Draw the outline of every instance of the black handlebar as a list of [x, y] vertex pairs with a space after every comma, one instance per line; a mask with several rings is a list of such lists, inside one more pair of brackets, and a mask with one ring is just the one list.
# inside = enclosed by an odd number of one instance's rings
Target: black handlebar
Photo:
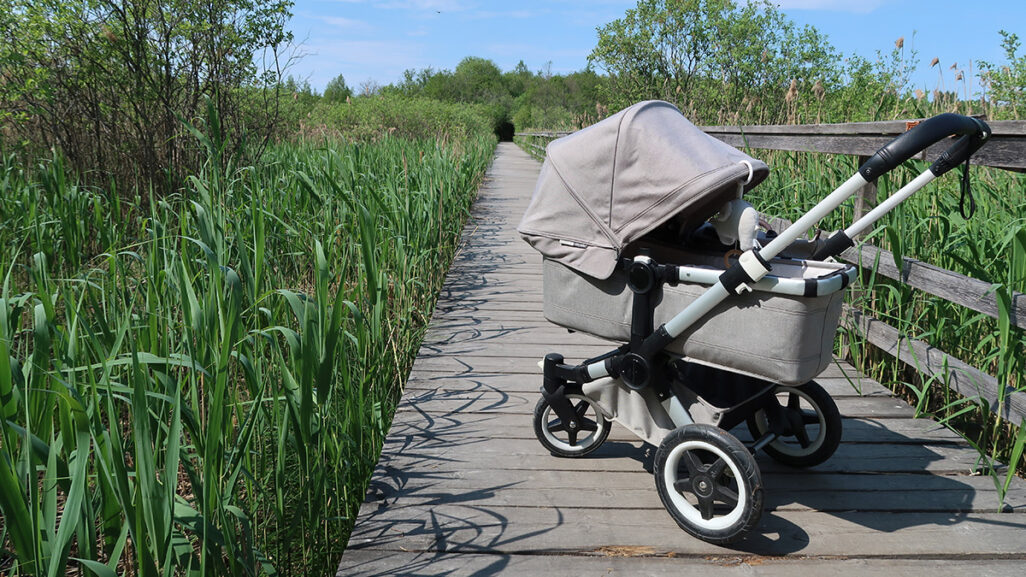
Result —
[[989, 126], [981, 120], [972, 117], [951, 113], [944, 113], [928, 119], [896, 138], [880, 149], [859, 168], [859, 173], [868, 181], [874, 180], [936, 143], [950, 136], [961, 136], [929, 169], [938, 177], [961, 163], [983, 146], [991, 133]]

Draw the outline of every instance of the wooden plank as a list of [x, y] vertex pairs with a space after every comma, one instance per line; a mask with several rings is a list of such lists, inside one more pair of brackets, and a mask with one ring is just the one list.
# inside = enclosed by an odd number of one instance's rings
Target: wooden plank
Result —
[[1021, 577], [1023, 560], [1002, 558], [978, 559], [917, 559], [779, 558], [748, 555], [743, 552], [711, 557], [689, 557], [660, 553], [656, 547], [650, 545], [635, 548], [611, 546], [599, 547], [583, 555], [565, 556], [495, 553], [384, 550], [355, 550], [346, 554], [336, 577], [478, 577], [503, 573], [521, 576], [594, 575], [609, 577], [679, 577], [683, 575], [721, 575], [725, 577], [760, 575], [764, 577], [793, 577], [797, 575], [830, 575], [834, 577], [863, 577], [867, 575], [891, 575], [943, 577], [964, 577], [968, 575], [986, 575], [992, 577]]
[[[842, 259], [853, 264], [872, 270], [888, 278], [899, 281], [954, 303], [988, 315], [994, 318], [1000, 318], [996, 297], [992, 288], [992, 283], [968, 277], [912, 258], [903, 257], [900, 271], [895, 264], [894, 255], [890, 252], [868, 244], [850, 248], [841, 255]], [[1011, 324], [1020, 328], [1026, 328], [1026, 294], [1015, 292], [1012, 297]]]
[[1010, 389], [1002, 390], [995, 378], [924, 342], [909, 338], [886, 323], [846, 306], [843, 323], [855, 329], [877, 348], [915, 368], [922, 373], [942, 379], [952, 389], [964, 397], [984, 399], [992, 412], [1013, 423], [1019, 423], [1026, 418], [1026, 392]]
[[[731, 127], [706, 126], [701, 128], [709, 134], [733, 146], [763, 149], [854, 155], [868, 157], [905, 131], [905, 121], [888, 121], [883, 122], [824, 125], [786, 125]], [[1026, 169], [1026, 132], [1023, 121], [989, 121], [993, 134], [990, 141], [972, 157], [972, 164], [1017, 170]], [[932, 162], [951, 145], [951, 141], [943, 141], [925, 150], [918, 158]]]
[[[596, 486], [600, 486], [601, 471], [638, 471], [653, 458], [649, 449], [643, 448], [641, 442], [606, 442], [586, 459], [565, 459], [552, 456], [534, 439], [503, 439], [495, 443], [486, 428], [479, 437], [465, 437], [461, 439], [425, 438], [419, 434], [390, 437], [385, 444], [384, 451], [405, 453], [404, 462], [408, 468], [423, 467], [440, 472], [455, 469], [476, 469], [489, 468], [513, 471], [545, 469], [564, 471], [591, 471], [596, 473]], [[921, 445], [842, 443], [833, 457], [821, 465], [802, 471], [802, 475], [829, 473], [912, 473], [963, 474], [975, 469], [978, 457], [975, 452], [964, 447], [947, 444]], [[757, 458], [763, 474], [795, 472], [793, 468], [782, 465], [764, 456]]]
[[[505, 490], [509, 488], [536, 491], [557, 490], [562, 497], [568, 494], [567, 488], [599, 488], [605, 490], [643, 490], [650, 493], [654, 486], [653, 473], [643, 470], [601, 473], [601, 484], [596, 483], [597, 474], [589, 471], [570, 471], [543, 469], [511, 471], [491, 468], [462, 470], [442, 473], [435, 471], [409, 470], [397, 471], [387, 459], [379, 467], [380, 479], [372, 488], [375, 499], [392, 501], [401, 493], [417, 494], [417, 498], [424, 498], [428, 492], [434, 492], [436, 498], [445, 499], [447, 494], [481, 490]], [[995, 509], [998, 504], [994, 483], [990, 477], [966, 475], [937, 475], [917, 473], [867, 474], [828, 473], [808, 474], [799, 470], [763, 474], [766, 493], [779, 492], [793, 499], [820, 492], [860, 492], [866, 494], [881, 492], [962, 492], [988, 496], [994, 500], [982, 504], [985, 509]], [[1026, 485], [1017, 482], [1012, 488], [1015, 500], [1013, 508], [1026, 513]], [[852, 506], [851, 510], [879, 510], [879, 504], [870, 498]], [[945, 505], [961, 509], [965, 501]], [[625, 502], [623, 508], [638, 508]], [[661, 503], [650, 508], [662, 509]]]
[[[438, 439], [443, 442], [453, 436], [470, 438], [491, 436], [496, 439], [536, 439], [532, 424], [532, 415], [524, 413], [480, 413], [468, 412], [458, 413], [428, 410], [417, 406], [406, 406], [396, 413], [390, 434], [403, 437], [420, 435]], [[957, 434], [929, 419], [916, 419], [907, 417], [842, 417], [843, 443], [877, 443], [929, 445], [942, 443], [951, 445], [968, 446]], [[635, 435], [614, 422], [609, 440], [633, 443], [638, 439]], [[740, 425], [730, 432], [743, 441], [751, 440], [745, 425]]]
[[[486, 380], [478, 379], [470, 379], [444, 373], [427, 373], [423, 371], [415, 371], [409, 376], [405, 390], [417, 390], [446, 392], [492, 390], [508, 393], [537, 393], [541, 386], [540, 372], [537, 378], [525, 378], [521, 375], [499, 374], [489, 376]], [[815, 379], [834, 398], [846, 397], [891, 397], [890, 390], [869, 378], [856, 382], [842, 378], [835, 377]]]
[[[703, 131], [735, 147], [840, 154], [868, 157], [906, 130], [906, 120], [854, 123], [797, 125], [713, 126], [700, 126]], [[980, 165], [1020, 170], [1026, 168], [1026, 121], [987, 121], [993, 133], [988, 143], [972, 157], [972, 163]], [[919, 158], [932, 162], [951, 145], [949, 141], [943, 141], [925, 151]], [[522, 135], [544, 138], [556, 138], [570, 133], [564, 132], [535, 132]]]
[[522, 553], [557, 555], [588, 554], [610, 546], [655, 548], [658, 553], [689, 556], [749, 554], [858, 557], [911, 556], [941, 557], [980, 556], [1026, 559], [1026, 514], [903, 513], [779, 511], [764, 515], [759, 531], [729, 550], [687, 536], [663, 511], [597, 508], [583, 509], [548, 507], [478, 507], [471, 503], [462, 505], [383, 506], [363, 520], [350, 539], [350, 547], [416, 551]]
[[[617, 509], [646, 509], [657, 513], [664, 509], [650, 473], [604, 473], [598, 485], [596, 473], [577, 471], [551, 471], [551, 483], [533, 482], [535, 471], [482, 470], [487, 475], [463, 475], [455, 477], [428, 472], [401, 472], [391, 469], [385, 471], [369, 489], [369, 507], [374, 508], [376, 503], [392, 503], [401, 500], [404, 506], [455, 505], [471, 501], [481, 507], [529, 507], [590, 508], [602, 505]], [[984, 477], [898, 474], [877, 475], [829, 474], [767, 474], [762, 477], [764, 485], [764, 511], [805, 511], [838, 512], [852, 511], [986, 513], [999, 513], [1004, 506], [1026, 512], [1026, 488], [1015, 486], [1000, 501], [992, 479]]]

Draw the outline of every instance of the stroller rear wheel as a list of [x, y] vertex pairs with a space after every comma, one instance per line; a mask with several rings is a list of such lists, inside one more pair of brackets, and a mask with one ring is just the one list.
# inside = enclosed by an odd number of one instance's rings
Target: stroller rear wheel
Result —
[[[793, 435], [779, 438], [764, 447], [765, 452], [780, 463], [795, 467], [809, 467], [825, 462], [837, 450], [842, 432], [841, 416], [833, 399], [818, 383], [811, 381], [799, 387], [779, 386], [774, 389], [774, 394], [784, 411]], [[753, 437], [757, 440], [770, 429], [766, 411], [760, 409], [747, 419], [747, 425]]]
[[534, 430], [540, 443], [555, 456], [571, 458], [582, 457], [596, 450], [608, 437], [611, 423], [606, 419], [601, 410], [593, 400], [583, 394], [567, 394], [566, 396], [576, 411], [580, 425], [579, 430], [569, 430], [561, 421], [544, 398], [540, 399], [534, 411]]
[[655, 473], [657, 489], [664, 506], [681, 528], [692, 535], [714, 544], [728, 544], [741, 538], [760, 520], [763, 504], [763, 489], [760, 474], [755, 460], [743, 444], [730, 434], [714, 426], [703, 424], [691, 424], [675, 429], [660, 444], [655, 456]]

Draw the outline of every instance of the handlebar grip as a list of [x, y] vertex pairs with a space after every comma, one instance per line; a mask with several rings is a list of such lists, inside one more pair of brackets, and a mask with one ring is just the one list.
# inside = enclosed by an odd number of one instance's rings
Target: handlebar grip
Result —
[[[990, 128], [986, 123], [978, 119], [953, 113], [944, 113], [928, 119], [896, 138], [880, 149], [859, 168], [859, 173], [868, 181], [874, 180], [934, 144], [950, 136], [969, 137], [964, 143], [960, 139], [946, 154], [948, 158], [939, 167], [936, 162], [931, 168], [937, 168], [945, 172], [965, 159], [981, 147], [990, 136]], [[953, 150], [962, 146], [966, 147], [961, 150]]]

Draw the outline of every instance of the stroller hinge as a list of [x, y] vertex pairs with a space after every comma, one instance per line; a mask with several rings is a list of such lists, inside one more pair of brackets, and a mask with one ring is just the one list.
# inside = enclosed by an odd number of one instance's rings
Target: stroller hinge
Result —
[[[554, 412], [569, 430], [575, 430], [579, 428], [578, 415], [567, 396], [569, 383], [566, 375], [567, 369], [574, 369], [563, 364], [564, 357], [556, 353], [550, 353], [544, 358], [543, 373], [543, 387], [542, 394]], [[579, 388], [579, 383], [575, 383], [575, 388]]]
[[763, 278], [771, 270], [771, 266], [763, 259], [757, 250], [753, 249], [743, 252], [738, 260], [738, 266], [733, 266], [722, 273], [719, 278], [720, 282], [727, 291], [732, 294], [739, 294], [752, 291], [751, 286]]

